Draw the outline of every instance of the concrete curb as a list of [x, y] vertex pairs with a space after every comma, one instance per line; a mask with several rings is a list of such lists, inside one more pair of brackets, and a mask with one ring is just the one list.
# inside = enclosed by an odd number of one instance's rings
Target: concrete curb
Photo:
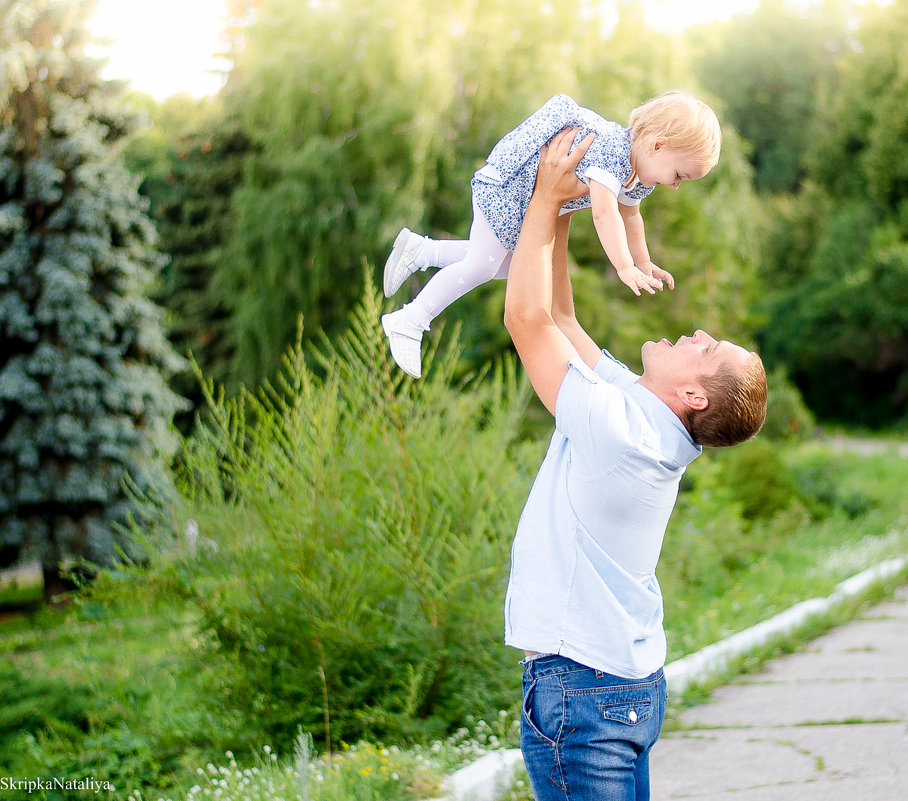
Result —
[[[731, 658], [749, 652], [778, 636], [790, 633], [806, 623], [809, 618], [824, 613], [847, 599], [860, 595], [875, 583], [897, 574], [908, 566], [908, 555], [890, 559], [851, 577], [838, 584], [831, 596], [806, 600], [748, 629], [666, 665], [664, 670], [671, 692], [680, 694], [694, 682], [709, 679], [724, 670]], [[446, 779], [446, 797], [435, 801], [495, 801], [498, 795], [510, 782], [518, 766], [523, 763], [520, 749], [509, 749], [489, 753]]]
[[507, 749], [489, 753], [449, 777], [445, 782], [447, 793], [444, 799], [437, 799], [434, 801], [494, 801], [498, 796], [510, 783], [518, 766], [523, 764], [521, 749]]

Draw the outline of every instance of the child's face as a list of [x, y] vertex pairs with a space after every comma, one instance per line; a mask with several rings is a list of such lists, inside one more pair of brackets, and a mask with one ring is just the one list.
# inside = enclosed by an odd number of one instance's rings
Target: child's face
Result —
[[658, 141], [651, 146], [642, 146], [634, 163], [638, 178], [645, 187], [653, 187], [661, 184], [676, 190], [683, 180], [696, 180], [705, 176], [709, 170], [700, 164], [694, 154], [670, 147]]

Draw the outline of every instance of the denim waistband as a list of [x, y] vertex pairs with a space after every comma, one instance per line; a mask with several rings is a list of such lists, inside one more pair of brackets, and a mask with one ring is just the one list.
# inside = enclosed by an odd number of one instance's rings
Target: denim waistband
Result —
[[599, 677], [609, 677], [617, 682], [636, 685], [645, 684], [656, 684], [663, 680], [664, 672], [662, 667], [647, 676], [636, 678], [617, 675], [581, 664], [567, 657], [555, 654], [539, 654], [528, 657], [520, 662], [525, 663], [525, 670], [535, 678], [550, 675], [568, 673], [587, 670], [595, 672]]

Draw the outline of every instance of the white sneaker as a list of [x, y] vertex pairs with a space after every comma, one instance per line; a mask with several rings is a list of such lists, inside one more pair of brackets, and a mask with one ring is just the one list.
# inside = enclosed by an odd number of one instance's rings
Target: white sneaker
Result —
[[387, 297], [392, 297], [400, 288], [406, 279], [420, 268], [415, 262], [425, 238], [412, 232], [408, 228], [403, 228], [396, 237], [391, 253], [388, 258], [384, 270], [384, 292]]
[[420, 379], [421, 375], [421, 342], [423, 331], [407, 322], [404, 316], [405, 310], [401, 309], [382, 316], [381, 320], [382, 326], [389, 340], [391, 354], [395, 361], [402, 370], [414, 378]]

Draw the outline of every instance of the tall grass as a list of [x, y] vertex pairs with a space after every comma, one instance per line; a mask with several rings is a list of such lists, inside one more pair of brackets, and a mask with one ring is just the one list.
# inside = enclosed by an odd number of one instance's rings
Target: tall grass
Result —
[[301, 724], [328, 751], [340, 740], [437, 737], [476, 712], [493, 712], [510, 696], [507, 663], [514, 660], [501, 643], [500, 605], [510, 540], [528, 478], [511, 453], [528, 394], [512, 360], [504, 360], [490, 373], [453, 387], [456, 352], [433, 364], [426, 379], [413, 383], [391, 362], [378, 322], [381, 309], [369, 293], [352, 318], [350, 334], [306, 354], [298, 343], [287, 352], [279, 378], [261, 390], [228, 398], [206, 383], [207, 412], [193, 436], [185, 441], [171, 496], [140, 498], [135, 533], [144, 546], [148, 562], [134, 567], [130, 575], [184, 601], [193, 609], [211, 649], [220, 704], [246, 717], [249, 729], [281, 747]]

